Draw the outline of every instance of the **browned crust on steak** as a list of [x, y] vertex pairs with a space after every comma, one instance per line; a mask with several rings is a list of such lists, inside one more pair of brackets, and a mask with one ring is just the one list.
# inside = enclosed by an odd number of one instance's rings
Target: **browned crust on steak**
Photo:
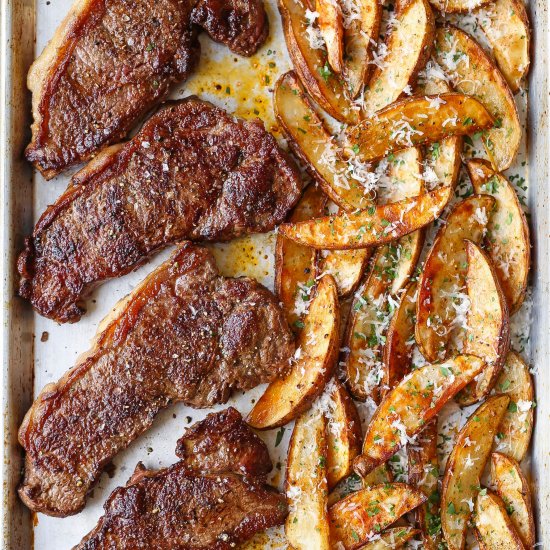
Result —
[[221, 472], [231, 472], [246, 476], [265, 479], [266, 475], [271, 471], [272, 465], [266, 445], [251, 429], [236, 409], [230, 407], [222, 411], [210, 414], [203, 420], [191, 426], [177, 442], [176, 455], [185, 463], [188, 470], [194, 474]]
[[73, 164], [87, 160], [104, 147], [121, 139], [152, 107], [166, 96], [173, 83], [185, 80], [196, 66], [201, 51], [197, 38], [198, 24], [203, 25], [213, 38], [226, 44], [237, 53], [250, 56], [264, 42], [268, 32], [267, 18], [261, 0], [199, 0], [197, 16], [193, 19], [194, 0], [77, 0], [49, 43], [29, 71], [27, 82], [33, 96], [32, 140], [26, 151], [26, 156], [48, 180]]
[[38, 312], [61, 323], [77, 321], [83, 313], [81, 302], [94, 287], [103, 280], [123, 275], [136, 268], [153, 252], [164, 246], [185, 239], [205, 241], [225, 241], [248, 233], [269, 231], [283, 221], [299, 197], [301, 184], [297, 168], [259, 121], [248, 122], [233, 118], [223, 110], [196, 98], [188, 98], [182, 101], [169, 103], [146, 123], [143, 128], [131, 141], [105, 150], [73, 177], [71, 184], [58, 200], [43, 213], [18, 260], [18, 269], [21, 276], [19, 291], [21, 296], [29, 300]]
[[126, 487], [117, 488], [111, 495], [104, 506], [105, 514], [96, 526], [74, 550], [97, 550], [104, 549], [132, 550], [139, 548], [194, 550], [229, 550], [250, 538], [257, 532], [283, 523], [288, 511], [285, 497], [266, 486], [245, 479], [238, 475], [231, 473], [196, 476], [187, 474], [184, 463], [178, 463], [161, 471], [148, 471], [140, 464]]
[[212, 256], [206, 249], [185, 243], [163, 264], [144, 280], [129, 296], [117, 304], [112, 314], [100, 326], [92, 348], [57, 383], [47, 384], [26, 415], [19, 432], [19, 440], [26, 452], [24, 478], [18, 492], [26, 505], [33, 510], [56, 516], [72, 515], [82, 509], [87, 495], [96, 482], [102, 470], [119, 451], [150, 427], [156, 414], [171, 403], [180, 401], [197, 408], [225, 402], [233, 389], [245, 390], [272, 380], [286, 372], [294, 348], [290, 330], [273, 294], [254, 280], [246, 278], [226, 278], [219, 275]]

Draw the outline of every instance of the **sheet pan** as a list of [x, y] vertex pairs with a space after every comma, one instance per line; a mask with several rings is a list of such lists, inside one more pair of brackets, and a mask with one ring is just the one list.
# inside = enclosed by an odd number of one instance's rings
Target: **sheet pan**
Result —
[[[82, 514], [66, 519], [32, 517], [15, 494], [22, 467], [22, 453], [17, 441], [17, 429], [34, 396], [46, 383], [57, 379], [72, 366], [77, 355], [87, 349], [99, 321], [121, 297], [166, 257], [168, 250], [139, 270], [119, 280], [109, 282], [94, 293], [87, 315], [76, 325], [59, 326], [32, 313], [28, 305], [15, 296], [16, 284], [15, 261], [25, 236], [41, 211], [61, 193], [68, 181], [67, 175], [47, 183], [33, 172], [21, 156], [30, 136], [30, 98], [25, 85], [27, 70], [70, 7], [71, 0], [3, 0], [1, 17], [0, 150], [1, 235], [2, 251], [0, 266], [2, 273], [1, 387], [3, 451], [2, 470], [2, 548], [12, 550], [71, 548], [93, 526], [102, 512], [102, 505], [113, 488], [126, 482], [137, 462], [142, 459], [149, 468], [162, 467], [175, 462], [174, 447], [185, 426], [203, 417], [209, 411], [197, 411], [181, 406], [173, 407], [159, 416], [152, 429], [116, 458], [112, 478], [104, 474]], [[549, 130], [548, 98], [550, 91], [548, 80], [548, 10], [545, 0], [537, 0], [529, 5], [533, 25], [534, 63], [530, 78], [528, 128], [528, 178], [530, 185], [529, 201], [533, 239], [533, 306], [530, 361], [536, 371], [537, 417], [532, 453], [532, 479], [537, 509], [538, 540], [543, 547], [550, 547], [550, 482], [549, 478], [550, 440], [547, 427], [550, 416], [550, 211], [548, 186]], [[271, 31], [270, 38], [259, 54], [245, 61], [203, 37], [201, 63], [193, 78], [174, 92], [173, 98], [196, 93], [246, 118], [261, 116], [268, 129], [275, 130], [269, 92], [277, 76], [290, 67], [274, 2], [270, 0], [268, 7]], [[272, 287], [273, 235], [264, 235], [213, 248], [222, 271], [229, 275], [247, 274]], [[287, 428], [280, 445], [275, 445], [276, 430], [264, 434], [275, 464], [283, 460], [290, 432]], [[242, 396], [234, 396], [233, 403], [243, 412], [250, 410], [252, 401], [262, 392], [259, 388]], [[282, 483], [283, 473], [275, 467], [272, 481]], [[285, 546], [276, 533], [269, 548]]]

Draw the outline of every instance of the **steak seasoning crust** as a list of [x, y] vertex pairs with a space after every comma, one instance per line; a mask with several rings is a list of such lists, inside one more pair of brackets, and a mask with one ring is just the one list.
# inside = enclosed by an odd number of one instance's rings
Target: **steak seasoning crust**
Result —
[[214, 40], [228, 45], [235, 53], [251, 56], [265, 40], [268, 33], [267, 18], [261, 0], [77, 0], [49, 43], [29, 71], [27, 82], [32, 94], [33, 117], [32, 140], [26, 151], [27, 158], [49, 179], [73, 164], [87, 160], [106, 145], [121, 140], [148, 110], [166, 96], [173, 83], [185, 80], [196, 66], [200, 53], [200, 46], [196, 36], [202, 26]]
[[166, 106], [150, 119], [131, 141], [104, 151], [75, 176], [65, 193], [43, 213], [18, 260], [18, 269], [21, 276], [19, 291], [21, 296], [29, 300], [38, 312], [61, 323], [78, 321], [84, 310], [79, 303], [93, 287], [101, 281], [130, 272], [157, 249], [180, 240], [225, 241], [248, 233], [269, 231], [282, 222], [300, 196], [301, 180], [294, 164], [279, 147], [260, 121], [248, 122], [233, 118], [222, 109], [192, 97]]
[[274, 295], [254, 280], [247, 278], [226, 278], [219, 275], [212, 256], [206, 249], [185, 242], [170, 258], [143, 281], [129, 296], [117, 304], [112, 314], [101, 324], [93, 346], [61, 380], [44, 388], [28, 412], [19, 431], [19, 439], [26, 452], [24, 478], [18, 492], [26, 505], [33, 510], [56, 516], [66, 516], [79, 512], [85, 503], [86, 496], [98, 479], [102, 470], [116, 454], [150, 427], [156, 414], [172, 402], [181, 401], [192, 407], [207, 407], [227, 401], [232, 390], [247, 390], [261, 383], [269, 382], [286, 373], [294, 347], [290, 329]]

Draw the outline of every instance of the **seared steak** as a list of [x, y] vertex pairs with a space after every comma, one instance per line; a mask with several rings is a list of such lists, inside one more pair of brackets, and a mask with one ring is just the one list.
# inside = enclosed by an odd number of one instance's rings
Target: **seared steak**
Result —
[[197, 64], [201, 49], [197, 37], [200, 25], [216, 40], [226, 44], [237, 53], [251, 56], [265, 40], [268, 33], [268, 23], [261, 0], [77, 0], [41, 56], [34, 63], [28, 75], [28, 86], [33, 95], [33, 113], [32, 140], [25, 155], [49, 179], [73, 164], [87, 160], [106, 145], [121, 140], [141, 117], [168, 93], [172, 84], [186, 79]]
[[172, 402], [181, 401], [192, 407], [206, 407], [225, 402], [233, 389], [245, 390], [284, 375], [294, 348], [290, 330], [273, 294], [253, 280], [246, 278], [224, 278], [218, 274], [213, 258], [206, 249], [185, 243], [125, 299], [120, 302], [97, 334], [93, 348], [58, 382], [45, 387], [29, 410], [19, 431], [19, 441], [26, 451], [24, 478], [18, 492], [26, 505], [33, 510], [56, 516], [66, 516], [76, 513], [84, 506], [86, 497], [105, 467], [117, 453], [150, 427], [157, 413]]
[[186, 465], [189, 471], [195, 474], [219, 472], [232, 472], [250, 477], [263, 478], [271, 471], [272, 465], [267, 448], [264, 443], [243, 420], [241, 414], [235, 409], [230, 407], [222, 411], [210, 414], [202, 421], [189, 428], [177, 443], [176, 454]]
[[300, 178], [294, 165], [259, 122], [247, 122], [236, 119], [209, 103], [192, 98], [168, 105], [150, 119], [130, 142], [103, 152], [74, 177], [66, 192], [43, 213], [19, 258], [20, 295], [28, 299], [39, 313], [60, 322], [76, 322], [84, 311], [78, 302], [99, 282], [128, 273], [160, 247], [185, 239], [215, 241], [228, 240], [244, 234], [271, 230], [284, 219], [300, 195]]

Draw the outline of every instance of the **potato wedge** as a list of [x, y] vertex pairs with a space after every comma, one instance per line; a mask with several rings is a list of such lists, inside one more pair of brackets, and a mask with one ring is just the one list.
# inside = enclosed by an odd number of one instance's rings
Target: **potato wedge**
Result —
[[446, 465], [442, 487], [441, 510], [441, 520], [443, 533], [448, 546], [449, 550], [460, 550], [464, 547], [467, 525], [468, 521], [472, 514], [475, 499], [480, 489], [480, 478], [490, 454], [493, 441], [498, 429], [499, 424], [508, 406], [510, 399], [507, 395], [496, 395], [489, 398], [473, 413], [459, 433]]
[[449, 93], [436, 96], [425, 96], [406, 98], [395, 102], [370, 117], [347, 129], [346, 133], [348, 153], [354, 152], [361, 161], [368, 162], [382, 158], [389, 154], [406, 148], [440, 141], [449, 136], [472, 134], [492, 127], [494, 123], [493, 117], [483, 105], [476, 99], [460, 93]]
[[435, 28], [434, 16], [427, 0], [409, 0], [397, 3], [394, 23], [386, 34], [386, 48], [387, 54], [382, 64], [376, 66], [364, 93], [363, 102], [363, 112], [369, 116], [397, 100], [409, 86], [414, 86], [418, 72], [423, 68], [429, 58], [433, 44]]
[[468, 299], [464, 289], [467, 264], [465, 239], [477, 243], [481, 241], [490, 213], [496, 200], [492, 197], [487, 195], [474, 195], [457, 204], [447, 218], [446, 222], [439, 231], [426, 259], [419, 282], [418, 289], [415, 333], [417, 342], [422, 353], [427, 360], [432, 362], [444, 358], [448, 354], [452, 333], [458, 323], [461, 330], [464, 318], [464, 304]]
[[398, 527], [391, 528], [379, 534], [377, 539], [370, 542], [365, 545], [360, 547], [360, 550], [397, 550], [401, 548], [410, 540], [420, 533], [418, 530], [408, 526]]
[[387, 464], [383, 464], [372, 472], [367, 477], [362, 478], [356, 474], [352, 473], [337, 484], [330, 493], [328, 503], [329, 507], [354, 492], [377, 485], [391, 483], [393, 480], [390, 470]]
[[481, 550], [526, 550], [508, 515], [504, 504], [500, 498], [489, 491], [478, 494], [475, 509], [476, 512], [475, 517], [476, 535]]
[[[310, 298], [309, 294], [313, 287], [315, 280], [315, 273], [316, 251], [286, 238], [279, 234], [277, 238], [275, 250], [275, 290], [283, 306], [290, 327], [297, 333], [302, 325], [302, 318]], [[317, 217], [323, 213], [326, 201], [326, 197], [316, 185], [311, 184], [304, 192], [299, 202], [293, 211], [290, 220], [297, 222]]]
[[431, 5], [443, 13], [465, 13], [470, 12], [474, 9], [487, 4], [494, 2], [494, 0], [430, 0]]
[[347, 298], [356, 290], [362, 278], [370, 257], [371, 257], [371, 249], [358, 249], [356, 250], [334, 250], [320, 251], [317, 257], [317, 271], [321, 274], [329, 274], [333, 276], [336, 282], [338, 289], [339, 298]]
[[334, 370], [339, 350], [339, 310], [336, 284], [330, 275], [325, 275], [319, 282], [309, 308], [309, 312], [304, 319], [304, 326], [298, 338], [298, 347], [301, 351], [287, 376], [280, 378], [269, 384], [262, 396], [249, 414], [247, 422], [255, 429], [268, 429], [281, 426], [288, 423], [309, 408], [314, 399], [320, 395]]
[[290, 510], [285, 523], [285, 531], [288, 542], [297, 550], [308, 550], [315, 548], [330, 550], [330, 528], [327, 503], [328, 496], [326, 459], [327, 455], [326, 420], [317, 410], [311, 409], [301, 415], [296, 421], [289, 445], [285, 484], [285, 490]]
[[530, 266], [530, 243], [529, 230], [525, 215], [517, 197], [515, 190], [505, 177], [494, 172], [489, 163], [483, 159], [470, 159], [466, 164], [471, 181], [476, 193], [488, 194], [495, 197], [496, 203], [487, 226], [488, 232], [486, 240], [488, 244], [489, 253], [494, 265], [503, 291], [507, 300], [510, 315], [516, 312], [521, 306], [525, 297]]
[[437, 29], [435, 53], [436, 59], [450, 77], [456, 90], [475, 97], [486, 107], [494, 119], [494, 126], [483, 133], [483, 142], [488, 155], [496, 171], [501, 172], [510, 167], [516, 156], [520, 145], [522, 131], [517, 109], [512, 93], [501, 73], [477, 42], [465, 32], [449, 25], [448, 27]]
[[327, 53], [328, 63], [335, 73], [341, 73], [343, 69], [344, 45], [343, 40], [344, 36], [344, 32], [341, 7], [336, 0], [316, 0], [315, 2], [318, 15], [318, 24], [321, 35], [325, 43]]
[[413, 371], [407, 376], [391, 391], [385, 397], [372, 418], [364, 440], [362, 454], [354, 461], [354, 470], [363, 477], [391, 457], [423, 428], [439, 412], [440, 408], [477, 375], [484, 367], [483, 361], [475, 356], [460, 355], [440, 364], [430, 364]]
[[301, 81], [312, 97], [325, 111], [338, 120], [349, 123], [357, 122], [358, 116], [356, 111], [345, 93], [344, 85], [339, 76], [331, 70], [328, 60], [326, 50], [322, 48], [313, 48], [308, 39], [308, 30], [310, 26], [309, 33], [315, 33], [315, 26], [309, 24], [306, 14], [306, 5], [298, 0], [279, 0], [279, 9], [282, 19], [283, 30], [290, 58]]
[[406, 288], [402, 296], [388, 327], [383, 353], [384, 371], [386, 378], [384, 385], [392, 390], [404, 377], [410, 371], [414, 344], [414, 331], [416, 308], [416, 299], [417, 287], [416, 282], [411, 282]]
[[325, 393], [327, 397], [326, 401], [321, 397], [321, 409], [327, 420], [327, 478], [329, 490], [333, 489], [340, 481], [351, 474], [353, 470], [353, 461], [361, 450], [362, 435], [361, 422], [355, 404], [343, 386], [339, 382], [335, 381], [330, 384]]
[[514, 459], [499, 453], [493, 453], [491, 457], [491, 480], [497, 494], [505, 504], [512, 523], [526, 548], [532, 548], [535, 543], [535, 527], [532, 506], [532, 499], [529, 484], [518, 463]]
[[464, 352], [480, 357], [486, 362], [486, 367], [480, 376], [473, 382], [467, 385], [457, 396], [458, 403], [463, 406], [473, 404], [487, 395], [493, 388], [502, 369], [510, 344], [510, 329], [508, 311], [505, 297], [500, 287], [497, 275], [489, 259], [483, 251], [471, 241], [466, 241], [466, 247], [468, 262], [466, 285], [470, 306], [467, 315], [467, 324], [466, 337], [464, 343]]
[[532, 434], [534, 418], [534, 384], [528, 367], [521, 357], [516, 352], [511, 350], [508, 354], [495, 388], [496, 392], [506, 394], [511, 398], [510, 404], [500, 424], [497, 434], [497, 438], [494, 450], [511, 457], [520, 463], [524, 458], [528, 449]]
[[425, 502], [426, 496], [420, 491], [403, 483], [393, 483], [376, 486], [356, 492], [338, 502], [329, 509], [329, 515], [333, 545], [341, 544], [347, 550], [353, 550], [359, 548], [387, 527], [395, 522], [403, 515]]
[[506, 80], [511, 90], [514, 94], [518, 92], [528, 72], [530, 64], [530, 27], [525, 5], [522, 0], [495, 0], [488, 8], [477, 11], [477, 18], [487, 38], [498, 66]]
[[281, 224], [278, 231], [285, 236], [299, 243], [318, 249], [348, 250], [382, 245], [400, 238], [427, 225], [437, 218], [449, 200], [452, 192], [449, 188], [444, 187], [431, 192], [390, 204], [374, 207], [351, 213], [345, 213], [319, 218], [305, 222]]
[[438, 480], [439, 472], [437, 443], [438, 435], [437, 418], [435, 418], [422, 430], [415, 445], [408, 448], [408, 482], [422, 490], [429, 499], [415, 511], [417, 523], [421, 530], [424, 550], [438, 550], [442, 539], [441, 533]]
[[358, 12], [358, 17], [353, 13], [346, 14], [344, 5], [344, 38], [345, 52], [343, 76], [348, 86], [350, 97], [354, 99], [359, 96], [367, 82], [371, 72], [372, 48], [372, 43], [378, 40], [381, 16], [381, 3], [377, 0], [359, 0], [352, 4], [352, 11], [356, 5]]
[[371, 204], [371, 199], [366, 195], [365, 188], [358, 175], [349, 170], [348, 163], [340, 158], [339, 149], [316, 112], [294, 72], [290, 71], [283, 75], [276, 83], [274, 93], [274, 108], [277, 119], [293, 151], [304, 163], [308, 171], [330, 198], [341, 208], [347, 211], [364, 208]]

